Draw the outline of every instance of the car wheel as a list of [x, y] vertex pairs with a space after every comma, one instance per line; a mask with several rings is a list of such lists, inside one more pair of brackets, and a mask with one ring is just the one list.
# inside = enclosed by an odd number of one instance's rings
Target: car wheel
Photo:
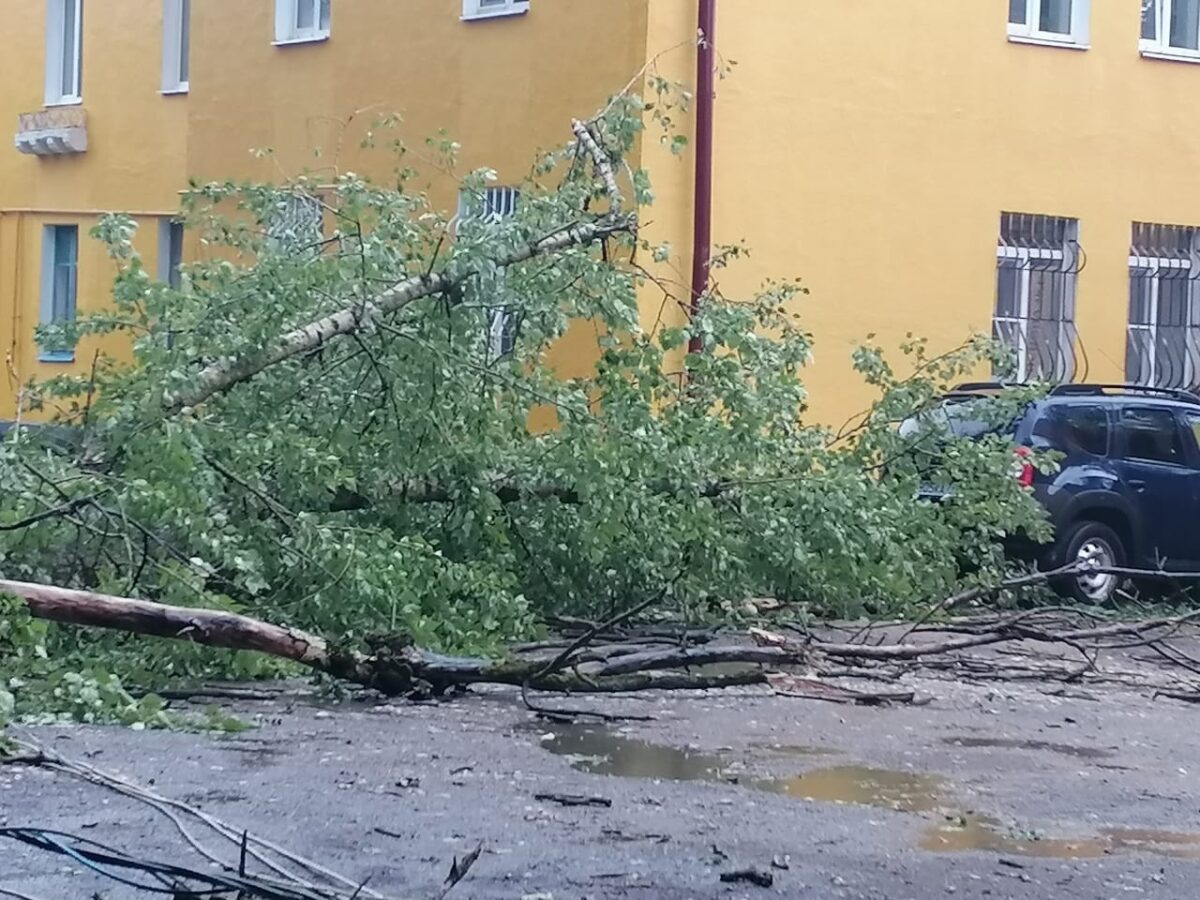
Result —
[[[1057, 543], [1053, 568], [1059, 568], [1072, 565], [1093, 566], [1106, 569], [1123, 567], [1126, 563], [1125, 550], [1120, 539], [1112, 529], [1102, 523], [1085, 521], [1073, 525]], [[1123, 577], [1109, 572], [1083, 572], [1054, 580], [1053, 587], [1061, 595], [1084, 603], [1099, 604], [1107, 602], [1121, 585]]]

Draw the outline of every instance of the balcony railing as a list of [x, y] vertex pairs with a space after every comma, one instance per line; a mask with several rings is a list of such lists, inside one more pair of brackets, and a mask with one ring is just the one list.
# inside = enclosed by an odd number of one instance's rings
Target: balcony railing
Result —
[[50, 108], [19, 115], [15, 146], [20, 152], [41, 156], [51, 156], [86, 152], [88, 144], [86, 112], [79, 106]]

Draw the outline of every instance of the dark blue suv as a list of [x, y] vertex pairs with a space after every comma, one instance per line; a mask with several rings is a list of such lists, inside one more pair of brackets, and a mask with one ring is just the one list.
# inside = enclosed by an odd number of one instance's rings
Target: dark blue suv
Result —
[[[1049, 514], [1056, 535], [1052, 546], [1036, 548], [1034, 555], [1043, 571], [1086, 561], [1102, 568], [1129, 567], [1166, 571], [1200, 571], [1200, 396], [1183, 391], [1128, 385], [1072, 384], [1058, 386], [1032, 404], [1005, 430], [981, 424], [971, 412], [972, 402], [1005, 387], [994, 383], [962, 384], [943, 400], [940, 411], [953, 434], [968, 437], [1004, 432], [1020, 447], [1058, 451], [1062, 455], [1059, 471], [1045, 475], [1027, 465], [1020, 474]], [[1062, 594], [1091, 603], [1107, 601], [1123, 580], [1111, 573], [1084, 573], [1055, 585]]]

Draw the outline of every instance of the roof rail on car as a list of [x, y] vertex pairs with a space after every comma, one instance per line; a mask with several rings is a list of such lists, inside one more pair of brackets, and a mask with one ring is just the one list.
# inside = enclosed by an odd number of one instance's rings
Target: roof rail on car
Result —
[[978, 398], [983, 394], [1000, 392], [1020, 386], [1014, 384], [996, 381], [988, 382], [981, 381], [979, 382], [964, 382], [953, 387], [943, 396], [948, 399], [967, 399]]
[[[1049, 390], [1050, 396], [1102, 396], [1116, 392], [1159, 396], [1187, 403], [1200, 405], [1200, 394], [1185, 389], [1169, 388], [1128, 383], [1065, 383], [1052, 386]], [[1029, 386], [1018, 383], [998, 381], [964, 382], [951, 389], [948, 396], [958, 398], [971, 396], [990, 391], [998, 391]]]
[[1200, 405], [1200, 395], [1188, 390], [1126, 383], [1090, 383], [1072, 384], [1060, 384], [1051, 389], [1051, 395], [1061, 396], [1068, 395], [1102, 396], [1114, 392], [1154, 395], [1192, 404]]
[[967, 393], [976, 391], [993, 390], [1002, 390], [1018, 386], [1014, 384], [1001, 381], [981, 381], [979, 382], [966, 382], [955, 386], [952, 390], [957, 393], [960, 392]]

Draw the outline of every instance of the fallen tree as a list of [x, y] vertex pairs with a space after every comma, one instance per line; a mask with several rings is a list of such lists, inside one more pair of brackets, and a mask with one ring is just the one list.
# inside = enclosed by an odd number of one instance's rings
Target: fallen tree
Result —
[[[390, 695], [442, 693], [454, 688], [486, 683], [563, 693], [610, 693], [659, 689], [703, 689], [771, 683], [771, 672], [799, 668], [815, 675], [870, 677], [884, 664], [907, 666], [949, 659], [963, 651], [1005, 644], [1056, 644], [1081, 654], [1084, 666], [1066, 671], [1071, 681], [1098, 670], [1097, 661], [1101, 651], [1142, 646], [1158, 649], [1169, 662], [1188, 670], [1168, 641], [1189, 631], [1195, 635], [1200, 611], [1136, 621], [1087, 622], [1087, 611], [1044, 609], [916, 627], [922, 640], [911, 640], [914, 628], [895, 628], [880, 640], [837, 641], [811, 634], [790, 638], [776, 632], [750, 628], [747, 641], [718, 641], [713, 633], [683, 634], [673, 642], [639, 633], [615, 640], [610, 631], [650, 605], [646, 604], [584, 629], [570, 642], [531, 645], [497, 659], [443, 655], [420, 648], [403, 635], [366, 639], [367, 649], [336, 645], [319, 636], [232, 613], [184, 608], [45, 585], [0, 581], [0, 592], [22, 599], [33, 617], [64, 624], [110, 629], [234, 650], [250, 650], [275, 656], [337, 678]], [[1191, 699], [1198, 691], [1194, 684], [1159, 685], [1162, 695]], [[711, 665], [744, 667], [740, 671], [713, 673], [702, 670]]]
[[[177, 287], [152, 279], [138, 251], [136, 222], [107, 216], [94, 232], [116, 264], [112, 308], [41, 332], [45, 346], [71, 346], [94, 363], [85, 375], [29, 384], [22, 396], [79, 440], [20, 427], [0, 439], [0, 577], [27, 585], [69, 585], [103, 601], [82, 604], [42, 587], [35, 599], [41, 619], [192, 639], [132, 649], [124, 638], [47, 626], [14, 637], [0, 628], [0, 677], [48, 680], [46, 658], [148, 689], [180, 674], [243, 678], [274, 673], [262, 656], [204, 652], [205, 645], [257, 650], [392, 692], [489, 680], [553, 689], [606, 690], [746, 682], [758, 673], [710, 679], [695, 667], [733, 659], [728, 648], [685, 646], [681, 658], [656, 645], [596, 658], [598, 639], [551, 670], [535, 655], [505, 648], [536, 636], [540, 621], [564, 614], [601, 622], [640, 604], [695, 627], [734, 622], [750, 599], [767, 596], [834, 616], [915, 612], [933, 597], [959, 595], [1005, 579], [1004, 534], [1047, 535], [1043, 512], [1011, 476], [1012, 450], [1002, 439], [955, 443], [920, 473], [955, 488], [953, 503], [914, 504], [919, 442], [898, 436], [895, 423], [929, 404], [952, 382], [998, 356], [990, 340], [975, 340], [944, 354], [912, 341], [898, 374], [878, 347], [863, 347], [852, 361], [879, 399], [840, 434], [807, 420], [803, 372], [813, 344], [792, 309], [806, 291], [796, 280], [770, 282], [753, 295], [725, 297], [715, 281], [695, 305], [671, 281], [673, 248], [648, 243], [638, 225], [652, 199], [649, 174], [638, 168], [638, 146], [686, 100], [675, 85], [647, 76], [652, 98], [618, 95], [596, 116], [571, 123], [569, 143], [539, 158], [499, 216], [491, 171], [457, 174], [452, 143], [433, 142], [422, 179], [381, 166], [381, 181], [349, 172], [318, 182], [303, 175], [280, 184], [214, 182], [188, 190], [181, 215], [207, 253], [184, 267]], [[416, 186], [437, 171], [453, 173], [442, 186], [460, 191], [463, 210], [451, 217]], [[96, 353], [92, 339], [115, 332], [129, 339], [133, 364]], [[786, 662], [788, 650], [758, 648], [761, 665]], [[713, 268], [735, 263], [740, 247], [718, 249]], [[321, 220], [297, 223], [296, 211], [316, 208]], [[998, 418], [1019, 396], [997, 400]], [[368, 644], [369, 635], [407, 635]]]

